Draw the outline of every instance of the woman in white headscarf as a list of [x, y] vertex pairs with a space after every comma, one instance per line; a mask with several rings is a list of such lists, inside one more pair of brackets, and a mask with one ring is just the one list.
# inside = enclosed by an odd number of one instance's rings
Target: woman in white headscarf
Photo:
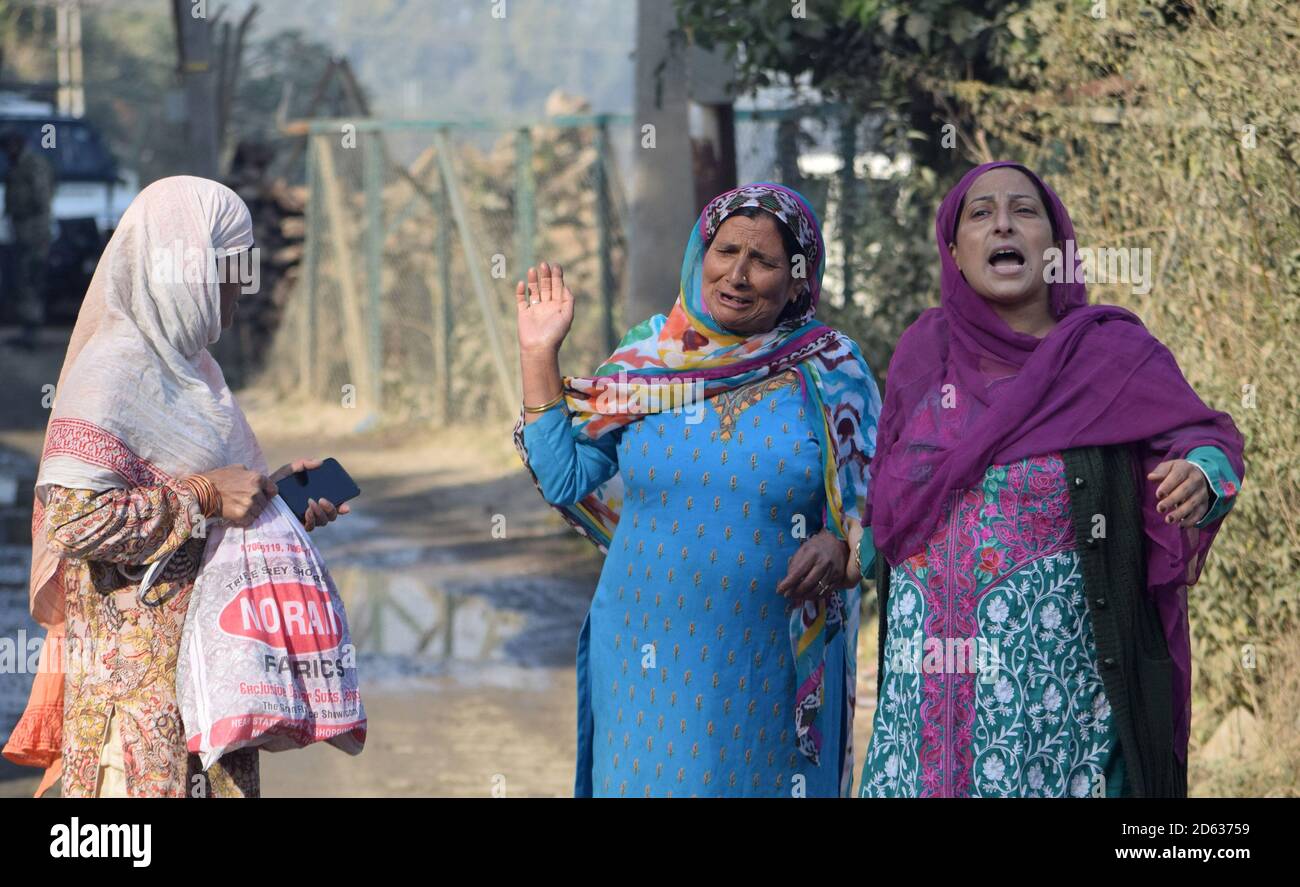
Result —
[[[274, 480], [318, 463], [300, 460], [269, 475], [261, 450], [208, 348], [232, 322], [241, 283], [235, 269], [253, 243], [250, 211], [233, 191], [209, 179], [181, 176], [159, 180], [142, 191], [128, 208], [101, 259], [78, 317], [61, 372], [35, 489], [30, 607], [48, 634], [29, 705], [3, 753], [16, 763], [47, 768], [38, 796], [62, 773], [64, 796], [251, 796], [260, 791], [256, 748], [229, 753], [205, 772], [188, 752], [174, 689], [180, 637], [189, 595], [203, 555], [208, 518], [248, 526], [275, 493]], [[322, 500], [312, 505], [304, 521], [309, 530], [347, 511]]]

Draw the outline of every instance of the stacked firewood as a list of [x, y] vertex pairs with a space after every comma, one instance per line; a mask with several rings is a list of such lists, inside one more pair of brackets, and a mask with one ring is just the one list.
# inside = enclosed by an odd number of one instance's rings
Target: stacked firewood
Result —
[[305, 186], [288, 184], [283, 178], [271, 176], [269, 171], [275, 156], [274, 149], [264, 142], [244, 141], [236, 150], [226, 182], [248, 204], [253, 220], [254, 245], [259, 251], [259, 286], [257, 291], [242, 295], [239, 304], [239, 335], [244, 367], [251, 370], [260, 367], [269, 342], [278, 328], [298, 278], [305, 248], [307, 190]]
[[[525, 275], [527, 260], [561, 262], [574, 293], [590, 306], [580, 314], [566, 345], [566, 362], [591, 368], [608, 353], [599, 261], [598, 158], [595, 128], [546, 125], [531, 126], [532, 250], [519, 243], [520, 186], [518, 133], [509, 129], [485, 145], [471, 131], [432, 135], [409, 158], [400, 149], [410, 143], [385, 144], [385, 168], [380, 192], [379, 335], [385, 413], [435, 414], [434, 403], [496, 402], [502, 386], [493, 369], [500, 362], [513, 370], [514, 281]], [[308, 293], [297, 282], [302, 273], [305, 192], [259, 172], [270, 162], [248, 147], [235, 186], [254, 212], [256, 241], [262, 250], [262, 294], [241, 301], [241, 324], [250, 328], [253, 352], [259, 354], [278, 325], [288, 325], [272, 363], [284, 371], [272, 376], [314, 392], [335, 391], [345, 382], [367, 390], [372, 335], [367, 256], [368, 212], [359, 161], [365, 142], [352, 149], [332, 139], [318, 141], [314, 221], [316, 277], [310, 336], [300, 335]], [[614, 286], [623, 278], [625, 205], [621, 186], [611, 170], [608, 228]], [[438, 145], [448, 149], [451, 172], [469, 231], [461, 232], [442, 184]], [[585, 99], [557, 93], [546, 104], [549, 118], [590, 112]], [[486, 372], [454, 374], [438, 367], [484, 363]], [[488, 350], [503, 349], [501, 361], [485, 360]], [[449, 268], [438, 265], [443, 248], [449, 252]], [[313, 349], [311, 360], [298, 358], [303, 348]], [[301, 295], [303, 302], [286, 310], [286, 304]], [[298, 382], [304, 366], [312, 378]], [[616, 335], [622, 325], [609, 322]]]

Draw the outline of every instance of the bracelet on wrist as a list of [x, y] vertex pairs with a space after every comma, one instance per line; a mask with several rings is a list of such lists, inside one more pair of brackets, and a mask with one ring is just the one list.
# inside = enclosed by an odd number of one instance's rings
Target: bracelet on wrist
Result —
[[565, 396], [562, 391], [557, 397], [541, 405], [535, 406], [523, 405], [523, 409], [525, 413], [536, 414], [546, 412], [563, 401]]
[[212, 481], [200, 474], [196, 474], [185, 478], [182, 482], [194, 495], [201, 513], [206, 517], [211, 517], [220, 514], [222, 505], [220, 493]]

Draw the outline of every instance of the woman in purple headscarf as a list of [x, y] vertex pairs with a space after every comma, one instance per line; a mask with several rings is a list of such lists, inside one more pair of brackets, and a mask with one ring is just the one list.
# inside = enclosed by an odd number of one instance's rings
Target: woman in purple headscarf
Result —
[[1228, 415], [1209, 409], [1189, 386], [1169, 351], [1127, 309], [1088, 304], [1069, 215], [1055, 193], [1026, 167], [1000, 161], [973, 168], [944, 199], [935, 225], [943, 273], [941, 306], [927, 310], [902, 336], [889, 368], [862, 549], [869, 564], [874, 540], [881, 600], [879, 696], [859, 793], [866, 796], [1184, 796], [1190, 709], [1190, 658], [1186, 597], [1244, 474], [1243, 441]]

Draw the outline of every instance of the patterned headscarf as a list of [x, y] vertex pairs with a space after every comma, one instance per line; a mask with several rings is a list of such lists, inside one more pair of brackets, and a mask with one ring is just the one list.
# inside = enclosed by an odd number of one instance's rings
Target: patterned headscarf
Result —
[[[683, 259], [679, 297], [668, 315], [655, 315], [630, 330], [614, 353], [589, 377], [565, 377], [565, 400], [575, 432], [596, 439], [656, 412], [670, 411], [791, 369], [798, 371], [823, 456], [823, 479], [827, 504], [825, 526], [844, 539], [846, 518], [859, 520], [867, 492], [867, 467], [874, 452], [880, 397], [872, 374], [854, 341], [814, 318], [820, 295], [825, 249], [816, 216], [800, 194], [777, 184], [757, 183], [726, 192], [708, 203], [693, 230]], [[703, 256], [722, 222], [744, 207], [757, 207], [780, 219], [795, 235], [802, 253], [810, 299], [808, 310], [764, 333], [744, 334], [728, 331], [710, 315], [702, 297]], [[800, 752], [817, 764], [823, 739], [814, 722], [823, 700], [826, 644], [841, 630], [847, 631], [846, 720], [851, 727], [856, 667], [853, 645], [857, 634], [858, 595], [857, 588], [833, 592], [792, 611], [790, 629], [798, 683], [795, 713]], [[607, 552], [621, 509], [624, 486], [617, 474], [574, 506], [554, 506], [578, 532]], [[522, 438], [522, 416], [515, 432], [516, 445], [526, 465], [530, 461]], [[845, 759], [844, 776], [851, 777], [851, 747]]]

